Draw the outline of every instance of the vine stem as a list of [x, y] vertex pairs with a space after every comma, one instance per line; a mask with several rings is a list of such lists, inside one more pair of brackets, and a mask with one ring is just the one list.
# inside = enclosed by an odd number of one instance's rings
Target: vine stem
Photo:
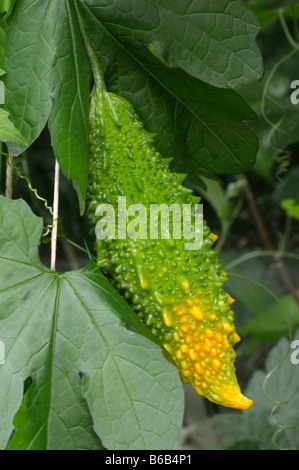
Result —
[[283, 9], [279, 9], [278, 12], [279, 18], [284, 32], [286, 37], [290, 44], [293, 48], [298, 50], [299, 46], [299, 45], [293, 38], [288, 27], [284, 16]]
[[13, 191], [13, 157], [9, 152], [8, 161], [8, 162], [6, 166], [6, 187], [5, 194], [6, 198], [12, 199]]
[[78, 20], [79, 25], [83, 40], [87, 53], [90, 63], [92, 71], [95, 84], [100, 90], [106, 90], [104, 78], [102, 70], [97, 58], [90, 44], [84, 25], [83, 20], [78, 7], [77, 0], [74, 1], [74, 2]]
[[[242, 175], [238, 175], [238, 179], [244, 182], [244, 191], [248, 204], [251, 213], [261, 239], [267, 251], [274, 253], [273, 252], [275, 251], [272, 244], [261, 217], [248, 179], [243, 173]], [[274, 255], [270, 257], [279, 273], [282, 280], [286, 286], [293, 296], [299, 306], [299, 296], [295, 287], [291, 279], [285, 269], [282, 260]]]
[[59, 165], [57, 159], [55, 161], [55, 170], [54, 185], [53, 208], [53, 226], [51, 238], [51, 270], [56, 271], [56, 263], [57, 243], [58, 223], [59, 201], [59, 180], [60, 170]]

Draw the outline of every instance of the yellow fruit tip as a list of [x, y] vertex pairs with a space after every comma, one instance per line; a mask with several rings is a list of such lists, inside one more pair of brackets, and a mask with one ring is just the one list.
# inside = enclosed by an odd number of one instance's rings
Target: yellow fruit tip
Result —
[[218, 240], [219, 236], [213, 233], [210, 234], [212, 235], [210, 235], [214, 243]]
[[235, 389], [229, 390], [223, 394], [223, 405], [232, 408], [246, 410], [251, 408], [253, 404], [252, 400], [244, 396], [240, 391], [240, 390], [233, 388]]
[[253, 400], [249, 399], [248, 398], [241, 394], [240, 398], [237, 401], [237, 407], [235, 408], [246, 410], [251, 408], [253, 404]]

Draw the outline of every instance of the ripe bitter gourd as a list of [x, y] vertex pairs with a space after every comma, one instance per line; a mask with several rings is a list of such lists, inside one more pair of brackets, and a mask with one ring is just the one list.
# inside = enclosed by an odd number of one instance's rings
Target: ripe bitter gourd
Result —
[[[227, 276], [222, 270], [216, 254], [212, 248], [215, 238], [204, 220], [203, 225], [203, 243], [199, 250], [185, 250], [185, 239], [145, 239], [121, 238], [97, 240], [98, 263], [101, 267], [110, 268], [115, 285], [131, 303], [134, 309], [173, 357], [185, 382], [190, 382], [199, 394], [215, 403], [234, 408], [249, 409], [253, 402], [242, 394], [236, 379], [234, 363], [235, 353], [233, 346], [240, 339], [233, 324], [233, 313], [230, 306], [233, 300], [222, 288]], [[95, 214], [98, 205], [103, 203], [110, 204], [115, 208], [116, 216], [122, 215], [117, 212], [119, 196], [125, 196], [127, 205], [141, 204], [149, 210], [150, 204], [194, 204], [195, 200], [190, 191], [181, 185], [184, 176], [173, 173], [169, 168], [169, 160], [162, 158], [153, 145], [153, 135], [146, 131], [131, 105], [127, 100], [107, 91], [104, 85], [98, 82], [92, 93], [90, 108], [90, 165], [88, 189], [88, 214], [93, 228], [101, 218]]]

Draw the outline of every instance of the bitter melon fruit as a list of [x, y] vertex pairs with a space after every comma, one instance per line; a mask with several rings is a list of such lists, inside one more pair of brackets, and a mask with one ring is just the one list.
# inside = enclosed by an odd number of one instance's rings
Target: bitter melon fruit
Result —
[[[240, 339], [233, 324], [234, 316], [231, 306], [233, 300], [222, 288], [228, 276], [222, 270], [218, 257], [212, 247], [216, 238], [203, 220], [203, 242], [201, 248], [194, 250], [186, 250], [185, 238], [177, 239], [119, 237], [107, 239], [98, 239], [96, 244], [98, 265], [109, 271], [116, 287], [131, 304], [133, 308], [174, 359], [184, 381], [191, 383], [198, 394], [217, 404], [238, 409], [249, 409], [253, 402], [241, 393], [235, 373], [235, 352], [233, 347]], [[92, 92], [90, 107], [90, 165], [88, 189], [88, 215], [94, 231], [101, 218], [96, 208], [103, 203], [111, 205], [115, 210], [116, 224], [125, 211], [118, 208], [119, 197], [126, 198], [126, 205], [140, 204], [149, 212], [150, 204], [174, 204], [195, 206], [196, 200], [189, 189], [182, 186], [184, 176], [172, 172], [169, 167], [169, 160], [162, 158], [155, 148], [153, 135], [146, 131], [131, 104], [125, 99], [107, 91], [105, 86], [97, 83]], [[192, 213], [193, 226], [195, 218], [195, 208]], [[143, 231], [149, 232], [149, 227], [143, 227]], [[125, 222], [127, 229], [130, 221]]]

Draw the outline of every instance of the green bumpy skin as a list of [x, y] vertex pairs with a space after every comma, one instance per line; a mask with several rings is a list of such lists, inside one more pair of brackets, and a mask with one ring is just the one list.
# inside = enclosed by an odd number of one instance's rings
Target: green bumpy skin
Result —
[[[233, 346], [240, 339], [233, 324], [233, 313], [230, 307], [233, 300], [222, 288], [227, 278], [220, 265], [212, 246], [216, 238], [203, 221], [203, 244], [199, 250], [186, 250], [184, 239], [123, 239], [97, 240], [98, 265], [110, 271], [114, 284], [130, 302], [136, 312], [173, 357], [185, 382], [190, 382], [200, 395], [220, 405], [241, 409], [249, 409], [253, 402], [242, 394], [236, 379], [234, 363], [235, 353]], [[153, 136], [144, 129], [131, 104], [126, 100], [95, 86], [91, 99], [90, 116], [90, 166], [88, 190], [88, 215], [94, 229], [101, 218], [95, 215], [97, 206], [104, 203], [113, 205], [117, 218], [118, 196], [126, 196], [127, 205], [142, 204], [149, 210], [150, 204], [193, 204], [197, 202], [191, 192], [180, 184], [185, 177], [169, 171], [169, 160], [162, 158], [153, 145]]]

